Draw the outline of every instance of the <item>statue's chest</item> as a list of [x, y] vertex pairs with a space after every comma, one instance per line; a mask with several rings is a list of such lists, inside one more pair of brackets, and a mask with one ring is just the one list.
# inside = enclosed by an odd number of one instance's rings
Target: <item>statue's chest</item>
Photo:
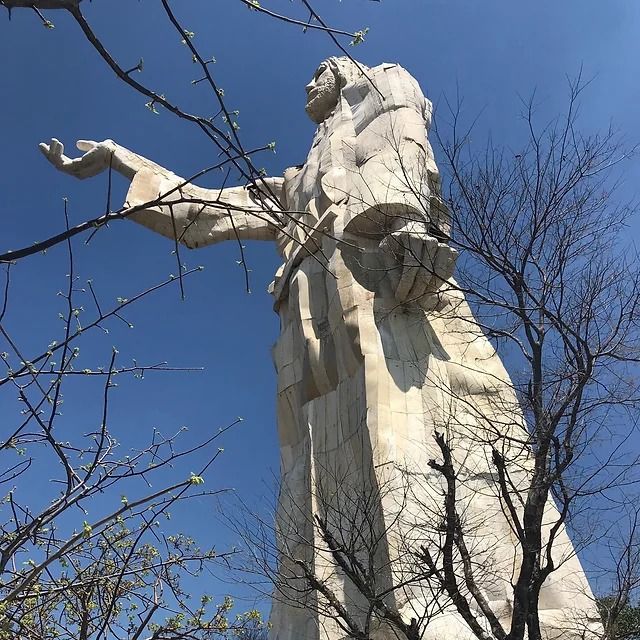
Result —
[[313, 208], [320, 214], [323, 207], [320, 203], [323, 195], [323, 178], [338, 170], [349, 170], [355, 167], [355, 157], [354, 153], [355, 139], [342, 129], [333, 127], [321, 127], [316, 134], [306, 160], [300, 171], [285, 182], [287, 205], [290, 210], [305, 211], [309, 210], [311, 202], [315, 201]]
[[306, 211], [310, 201], [318, 198], [321, 193], [321, 177], [330, 171], [333, 163], [332, 159], [331, 146], [325, 139], [316, 139], [308, 155], [305, 163], [299, 172], [285, 182], [286, 197], [288, 209], [295, 211]]

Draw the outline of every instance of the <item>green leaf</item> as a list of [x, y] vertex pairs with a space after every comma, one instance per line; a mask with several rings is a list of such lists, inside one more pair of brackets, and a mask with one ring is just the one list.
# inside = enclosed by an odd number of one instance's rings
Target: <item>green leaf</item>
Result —
[[191, 472], [189, 480], [190, 483], [195, 485], [199, 485], [204, 484], [204, 478], [200, 476], [196, 475], [192, 472]]
[[364, 40], [369, 30], [368, 26], [367, 28], [355, 32], [353, 40], [350, 42], [350, 46], [356, 46], [362, 43]]

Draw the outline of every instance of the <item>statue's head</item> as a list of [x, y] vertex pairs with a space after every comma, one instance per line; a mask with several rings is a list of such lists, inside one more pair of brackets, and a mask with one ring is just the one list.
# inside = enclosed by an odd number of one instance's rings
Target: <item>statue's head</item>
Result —
[[305, 109], [311, 120], [318, 124], [324, 121], [334, 110], [338, 103], [341, 90], [348, 84], [356, 80], [362, 73], [367, 71], [368, 67], [355, 63], [347, 57], [330, 57], [319, 65], [311, 81], [306, 85], [307, 101]]

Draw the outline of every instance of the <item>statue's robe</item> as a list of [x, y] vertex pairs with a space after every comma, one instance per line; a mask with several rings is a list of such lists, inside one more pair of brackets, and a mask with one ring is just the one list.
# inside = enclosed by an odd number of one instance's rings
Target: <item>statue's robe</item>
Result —
[[[508, 376], [496, 352], [477, 325], [461, 293], [446, 282], [436, 294], [432, 310], [424, 311], [414, 300], [401, 305], [395, 298], [392, 257], [381, 249], [379, 241], [411, 220], [447, 235], [450, 226], [439, 196], [439, 177], [427, 136], [432, 111], [415, 80], [398, 65], [381, 65], [367, 72], [379, 92], [364, 77], [342, 89], [337, 109], [319, 126], [305, 164], [271, 183], [292, 218], [284, 228], [276, 228], [263, 213], [258, 221], [249, 212], [263, 207], [247, 189], [228, 189], [221, 193], [248, 215], [232, 211], [233, 225], [226, 219], [209, 222], [206, 211], [192, 205], [187, 214], [191, 224], [182, 240], [193, 247], [235, 237], [276, 240], [284, 262], [271, 286], [282, 329], [273, 351], [278, 383], [278, 424], [281, 454], [281, 489], [276, 524], [280, 562], [271, 618], [273, 640], [335, 639], [344, 637], [323, 595], [303, 576], [307, 570], [333, 593], [359, 625], [366, 624], [368, 604], [330, 556], [323, 528], [341, 545], [355, 549], [359, 561], [374, 567], [376, 591], [389, 590], [384, 601], [407, 619], [431, 616], [424, 639], [472, 638], [470, 630], [451, 606], [441, 610], [446, 597], [433, 591], [435, 582], [416, 580], [413, 552], [423, 544], [439, 562], [438, 544], [442, 541], [443, 478], [428, 462], [442, 459], [433, 432], [445, 433], [451, 445], [458, 475], [458, 507], [480, 588], [508, 629], [511, 586], [517, 576], [518, 544], [500, 498], [492, 457], [493, 447], [505, 457], [515, 484], [525, 486], [530, 467], [525, 424]], [[561, 527], [553, 556], [563, 563], [544, 588], [540, 603], [542, 625], [549, 636], [571, 637], [568, 627], [593, 615], [593, 596], [566, 533]], [[179, 181], [174, 175], [136, 176], [128, 197], [130, 204], [141, 203]], [[204, 190], [189, 185], [180, 192], [204, 198]], [[547, 520], [554, 523], [558, 513], [550, 501]], [[166, 216], [161, 233], [173, 238]], [[396, 638], [382, 627], [374, 637]]]

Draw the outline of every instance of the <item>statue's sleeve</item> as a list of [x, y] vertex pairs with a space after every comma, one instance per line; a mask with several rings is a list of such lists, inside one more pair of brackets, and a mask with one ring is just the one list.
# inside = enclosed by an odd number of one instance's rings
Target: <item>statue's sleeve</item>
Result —
[[272, 212], [277, 209], [282, 190], [283, 178], [269, 178], [264, 181], [261, 190], [242, 187], [234, 187], [222, 189], [208, 189], [199, 187], [168, 171], [143, 168], [137, 172], [132, 181], [126, 197], [125, 206], [134, 209], [127, 217], [170, 239], [175, 238], [190, 249], [231, 239], [250, 240], [274, 240], [276, 232], [275, 219]]

